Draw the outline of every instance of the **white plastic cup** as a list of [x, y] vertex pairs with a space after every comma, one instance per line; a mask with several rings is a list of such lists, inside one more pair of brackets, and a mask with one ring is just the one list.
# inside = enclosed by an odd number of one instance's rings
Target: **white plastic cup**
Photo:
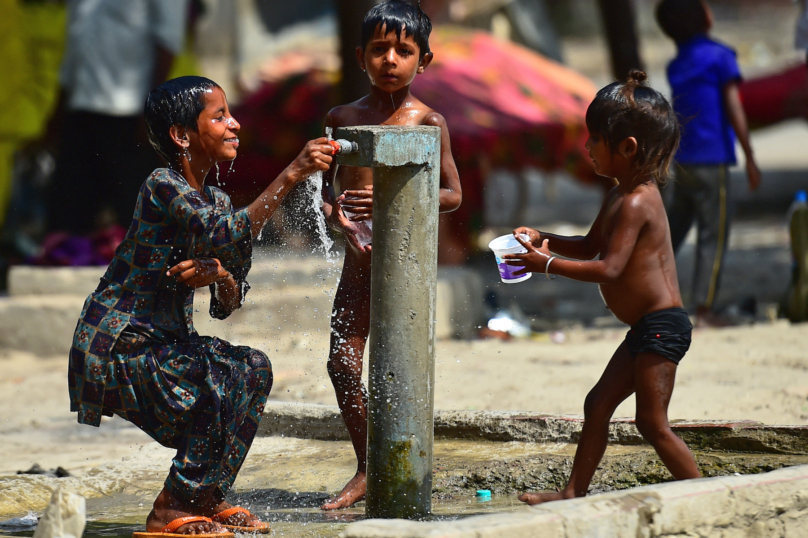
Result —
[[[525, 267], [523, 266], [515, 266], [506, 264], [502, 257], [507, 254], [515, 254], [526, 253], [527, 249], [523, 246], [517, 240], [512, 234], [508, 234], [499, 237], [491, 241], [488, 246], [494, 252], [501, 279], [503, 283], [510, 284], [521, 282], [526, 280], [533, 276], [531, 272], [518, 276], [512, 275]], [[529, 242], [529, 237], [524, 234], [519, 235], [524, 241]]]

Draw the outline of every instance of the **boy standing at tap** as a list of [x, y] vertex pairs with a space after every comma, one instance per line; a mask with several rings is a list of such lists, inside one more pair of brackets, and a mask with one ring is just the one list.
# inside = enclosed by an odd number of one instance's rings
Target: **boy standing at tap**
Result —
[[[360, 223], [372, 219], [372, 169], [332, 165], [325, 176], [323, 194], [323, 212], [330, 227], [344, 235], [347, 243], [344, 264], [332, 311], [328, 372], [334, 386], [342, 416], [348, 429], [358, 462], [357, 472], [338, 495], [325, 503], [321, 509], [330, 510], [349, 507], [364, 498], [366, 489], [367, 422], [367, 395], [361, 380], [363, 364], [362, 359], [370, 328], [370, 302], [371, 246], [360, 232]], [[365, 16], [362, 29], [362, 43], [355, 51], [361, 68], [368, 76], [371, 86], [369, 94], [355, 102], [332, 109], [325, 118], [325, 126], [332, 128], [362, 125], [387, 125], [436, 126], [441, 128], [441, 160], [439, 210], [444, 213], [455, 210], [461, 204], [461, 188], [457, 170], [451, 153], [449, 134], [445, 119], [413, 96], [409, 88], [416, 75], [423, 72], [432, 60], [428, 39], [432, 28], [431, 21], [418, 5], [402, 0], [389, 0], [374, 7]], [[334, 187], [337, 180], [342, 194], [337, 198]]]
[[678, 54], [668, 66], [668, 77], [672, 91], [673, 105], [683, 126], [680, 149], [676, 155], [677, 167], [672, 199], [667, 206], [674, 252], [678, 251], [695, 218], [698, 226], [696, 254], [691, 300], [696, 306], [696, 326], [725, 325], [714, 309], [728, 241], [730, 210], [728, 167], [736, 164], [735, 147], [736, 135], [746, 157], [746, 167], [750, 190], [756, 190], [760, 182], [760, 172], [756, 164], [749, 138], [746, 117], [741, 104], [738, 87], [741, 77], [734, 50], [711, 39], [708, 34], [712, 26], [712, 13], [703, 0], [663, 0], [657, 5], [656, 17], [663, 31], [677, 43]]

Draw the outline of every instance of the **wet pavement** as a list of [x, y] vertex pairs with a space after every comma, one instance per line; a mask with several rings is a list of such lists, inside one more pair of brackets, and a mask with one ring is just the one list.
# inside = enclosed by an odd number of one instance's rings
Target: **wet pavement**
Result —
[[[319, 511], [320, 504], [354, 473], [355, 463], [350, 444], [344, 441], [322, 441], [275, 437], [257, 438], [229, 500], [244, 506], [272, 523], [275, 535], [292, 537], [337, 536], [345, 526], [364, 517], [363, 502], [351, 509], [327, 513]], [[466, 440], [436, 440], [434, 454], [433, 519], [451, 519], [487, 513], [515, 510], [523, 506], [515, 499], [518, 492], [529, 490], [553, 490], [564, 485], [570, 470], [575, 449], [575, 444], [476, 441]], [[30, 509], [40, 513], [54, 488], [61, 483], [87, 497], [88, 528], [86, 537], [129, 537], [134, 530], [141, 529], [170, 462], [171, 451], [149, 443], [120, 461], [99, 466], [77, 477], [60, 479], [45, 477], [0, 476], [0, 520], [25, 516]], [[643, 445], [611, 445], [597, 473], [591, 489], [593, 493], [670, 481], [670, 476], [651, 447]], [[808, 463], [808, 455], [729, 453], [695, 450], [696, 459], [705, 476], [759, 473], [783, 467]], [[494, 495], [490, 502], [477, 502], [475, 492], [479, 489], [490, 489]], [[11, 534], [31, 537], [31, 530]], [[0, 526], [0, 534], [9, 532]]]

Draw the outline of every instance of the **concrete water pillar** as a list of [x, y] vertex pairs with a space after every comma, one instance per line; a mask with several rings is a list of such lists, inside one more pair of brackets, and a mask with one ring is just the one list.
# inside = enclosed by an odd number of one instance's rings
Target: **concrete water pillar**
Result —
[[338, 164], [373, 168], [374, 182], [371, 300], [371, 332], [369, 346], [368, 456], [366, 515], [375, 518], [415, 518], [427, 515], [431, 512], [433, 433], [436, 293], [440, 156], [440, 129], [436, 127], [365, 126], [336, 129], [335, 137], [358, 143], [358, 153], [337, 156]]

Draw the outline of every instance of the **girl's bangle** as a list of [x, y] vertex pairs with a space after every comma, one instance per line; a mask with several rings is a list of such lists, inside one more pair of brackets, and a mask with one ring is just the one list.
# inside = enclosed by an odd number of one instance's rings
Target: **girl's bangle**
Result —
[[547, 261], [545, 269], [545, 274], [548, 280], [556, 279], [556, 275], [552, 275], [552, 277], [549, 273], [549, 268], [551, 263], [555, 258], [556, 260], [556, 256], [551, 256], [549, 260]]

